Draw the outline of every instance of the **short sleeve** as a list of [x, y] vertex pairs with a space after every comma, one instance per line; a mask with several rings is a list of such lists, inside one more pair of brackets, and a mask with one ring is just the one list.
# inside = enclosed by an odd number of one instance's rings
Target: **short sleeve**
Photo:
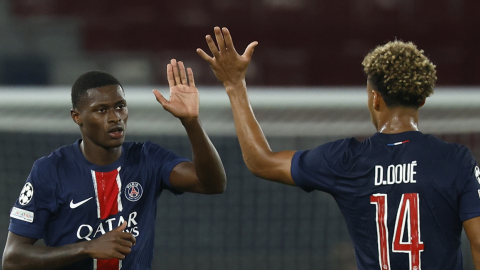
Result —
[[50, 166], [40, 161], [35, 162], [25, 184], [20, 193], [19, 197], [11, 211], [10, 216], [10, 220], [9, 231], [22, 236], [35, 239], [39, 239], [43, 238], [44, 231], [52, 214], [56, 208], [55, 185], [56, 181], [55, 174], [51, 172]]
[[459, 212], [460, 218], [462, 222], [475, 217], [480, 216], [480, 169], [473, 156], [468, 149], [464, 149], [463, 154], [459, 160], [463, 161], [460, 167], [460, 171], [461, 170], [458, 174], [459, 192]]
[[147, 157], [148, 166], [152, 168], [154, 172], [154, 176], [157, 183], [157, 187], [156, 192], [157, 194], [164, 189], [166, 189], [177, 195], [184, 193], [180, 192], [173, 188], [170, 183], [170, 175], [175, 166], [182, 162], [188, 162], [191, 160], [179, 156], [172, 151], [150, 142], [145, 142], [143, 151]]
[[350, 151], [354, 144], [359, 142], [350, 137], [349, 139], [340, 140], [325, 144], [311, 150], [303, 151], [297, 151], [292, 158], [291, 173], [293, 179], [297, 186], [308, 192], [315, 190], [319, 190], [332, 193], [335, 187], [335, 183], [337, 178], [342, 176], [346, 166], [348, 166], [348, 159], [345, 158], [346, 154]]

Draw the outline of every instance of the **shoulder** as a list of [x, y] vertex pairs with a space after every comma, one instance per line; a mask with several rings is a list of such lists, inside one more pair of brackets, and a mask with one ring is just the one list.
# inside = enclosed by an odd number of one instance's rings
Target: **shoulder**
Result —
[[174, 152], [159, 145], [150, 141], [143, 142], [124, 142], [124, 149], [127, 153], [127, 157], [129, 160], [133, 159], [140, 160], [144, 160], [167, 161], [173, 159], [180, 158]]
[[41, 170], [51, 170], [59, 167], [63, 165], [67, 162], [71, 162], [75, 160], [74, 144], [70, 145], [63, 146], [57, 149], [51, 153], [47, 156], [43, 156], [34, 162], [34, 168]]
[[332, 162], [335, 163], [341, 160], [347, 159], [351, 156], [355, 156], [356, 154], [363, 145], [359, 141], [352, 137], [352, 138], [341, 139], [323, 144], [311, 150], [303, 151], [297, 151], [295, 154], [293, 159], [297, 162], [307, 162], [305, 163], [313, 162], [315, 165], [318, 161], [323, 160], [328, 163]]
[[350, 153], [355, 152], [362, 148], [363, 144], [364, 143], [361, 143], [356, 139], [352, 137], [351, 138], [347, 138], [334, 141], [323, 144], [311, 150], [312, 155], [313, 154], [332, 155], [343, 155], [347, 153]]
[[75, 157], [74, 148], [74, 144], [71, 145], [63, 146], [57, 149], [51, 153], [47, 156], [44, 156], [34, 162], [32, 169], [29, 176], [28, 181], [34, 186], [37, 191], [40, 190], [49, 191], [55, 190], [59, 182], [59, 175], [63, 172], [71, 172], [75, 169], [77, 162]]
[[126, 151], [129, 156], [134, 155], [147, 155], [158, 152], [164, 152], [168, 151], [168, 150], [159, 145], [147, 140], [148, 141], [142, 142], [125, 142], [123, 146], [125, 151]]
[[429, 143], [429, 147], [433, 148], [433, 150], [439, 154], [438, 157], [441, 158], [449, 158], [456, 159], [468, 157], [472, 157], [470, 150], [465, 146], [461, 144], [452, 142], [448, 142], [429, 134], [424, 135], [424, 137]]

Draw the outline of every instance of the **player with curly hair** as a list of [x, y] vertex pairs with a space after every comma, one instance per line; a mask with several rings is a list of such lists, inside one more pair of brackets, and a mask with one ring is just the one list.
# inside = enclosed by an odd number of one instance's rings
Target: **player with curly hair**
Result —
[[377, 133], [362, 142], [349, 138], [328, 143], [306, 151], [272, 151], [255, 117], [248, 99], [245, 75], [257, 42], [250, 43], [242, 56], [236, 53], [229, 30], [214, 27], [216, 44], [211, 36], [207, 35], [206, 40], [213, 57], [198, 49], [199, 55], [208, 62], [219, 80], [223, 83], [231, 103], [236, 130], [245, 162], [249, 170], [260, 178], [302, 188], [308, 192], [316, 190], [327, 192], [333, 196], [342, 212], [354, 245], [358, 269], [412, 269], [462, 269], [461, 234], [463, 226], [469, 239], [476, 269], [480, 269], [480, 175], [478, 166], [469, 150], [461, 145], [444, 142], [431, 135], [421, 133], [418, 128], [419, 109], [433, 92], [436, 76], [435, 67], [415, 45], [399, 41], [394, 41], [378, 47], [366, 56], [363, 63], [367, 79], [368, 108]]

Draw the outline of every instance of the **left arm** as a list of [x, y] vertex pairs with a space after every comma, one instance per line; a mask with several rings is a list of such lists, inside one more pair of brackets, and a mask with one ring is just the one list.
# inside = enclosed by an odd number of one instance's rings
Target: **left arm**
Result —
[[170, 178], [170, 182], [171, 186], [179, 191], [209, 194], [213, 194], [224, 193], [226, 186], [226, 177], [223, 165], [219, 156], [215, 148], [201, 125], [199, 118], [199, 104], [198, 91], [194, 83], [193, 71], [188, 67], [188, 82], [184, 64], [173, 59], [167, 66], [167, 76], [170, 88], [170, 100], [166, 100], [159, 91], [153, 90], [158, 102], [175, 117], [179, 118], [186, 131], [192, 147], [193, 157], [193, 162], [183, 162], [178, 164], [171, 173]]

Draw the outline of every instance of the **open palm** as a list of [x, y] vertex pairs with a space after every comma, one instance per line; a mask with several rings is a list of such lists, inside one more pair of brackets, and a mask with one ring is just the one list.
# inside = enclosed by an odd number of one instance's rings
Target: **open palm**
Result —
[[[158, 90], [153, 91], [157, 100], [163, 107], [166, 110], [174, 116], [178, 118], [196, 118], [199, 114], [199, 100], [198, 91], [195, 86], [193, 72], [191, 68], [185, 69], [183, 62], [172, 59], [170, 64], [167, 65], [167, 77], [170, 89], [170, 100], [166, 100]], [[188, 74], [188, 82], [187, 79], [187, 72]]]

